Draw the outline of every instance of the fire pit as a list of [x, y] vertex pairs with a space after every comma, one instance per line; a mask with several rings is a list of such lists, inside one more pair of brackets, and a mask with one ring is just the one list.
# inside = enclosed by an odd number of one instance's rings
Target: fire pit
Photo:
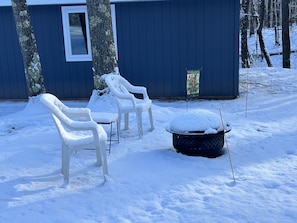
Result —
[[[186, 155], [197, 156], [202, 156], [212, 158], [214, 158], [223, 154], [222, 149], [224, 145], [224, 134], [230, 131], [231, 129], [230, 125], [214, 113], [206, 110], [197, 110], [199, 111], [184, 114], [177, 117], [173, 120], [167, 128], [167, 131], [171, 132], [172, 134], [173, 145], [176, 151]], [[224, 127], [221, 125], [224, 124]]]

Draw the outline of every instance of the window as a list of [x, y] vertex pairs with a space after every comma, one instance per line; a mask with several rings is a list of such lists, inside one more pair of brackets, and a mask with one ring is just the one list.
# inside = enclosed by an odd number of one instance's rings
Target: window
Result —
[[86, 6], [63, 6], [62, 9], [62, 15], [63, 27], [64, 39], [65, 51], [66, 61], [92, 61], [90, 40], [89, 31], [89, 27], [87, 15], [87, 10]]

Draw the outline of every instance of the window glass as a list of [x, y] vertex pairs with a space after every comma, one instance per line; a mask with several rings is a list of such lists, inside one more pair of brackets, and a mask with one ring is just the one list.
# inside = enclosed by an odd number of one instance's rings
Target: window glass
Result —
[[90, 37], [89, 36], [88, 23], [86, 6], [66, 6], [62, 8], [63, 30], [64, 35], [64, 39], [65, 51], [66, 61], [90, 61], [91, 59]]
[[70, 34], [72, 54], [77, 55], [83, 54], [87, 54], [88, 52], [88, 46], [86, 33], [85, 14], [83, 13], [69, 13], [69, 14]]

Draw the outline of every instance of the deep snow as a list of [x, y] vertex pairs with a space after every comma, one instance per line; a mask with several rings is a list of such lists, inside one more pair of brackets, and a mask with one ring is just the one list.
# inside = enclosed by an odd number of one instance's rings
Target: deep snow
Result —
[[[187, 223], [208, 222], [296, 222], [297, 216], [297, 97], [297, 85], [296, 54], [292, 54], [292, 69], [272, 68], [240, 69], [240, 96], [233, 100], [153, 101], [153, 113], [156, 129], [149, 133], [149, 122], [146, 113], [144, 117], [144, 138], [138, 139], [135, 116], [131, 117], [131, 128], [128, 132], [121, 130], [120, 144], [113, 143], [108, 159], [109, 175], [107, 181], [104, 185], [100, 167], [95, 166], [95, 152], [88, 150], [78, 152], [71, 157], [70, 172], [70, 184], [65, 186], [60, 172], [61, 162], [61, 143], [55, 126], [47, 111], [37, 103], [0, 101], [0, 222], [69, 222], [73, 223], [92, 222], [148, 223], [153, 222]], [[232, 130], [226, 134], [225, 155], [213, 159], [187, 156], [175, 152], [172, 148], [172, 135], [164, 129], [176, 116], [189, 112], [198, 112], [201, 108], [218, 114], [221, 109], [223, 118], [232, 125]], [[97, 100], [93, 99], [89, 101], [64, 101], [69, 107], [88, 107], [95, 110], [113, 109], [108, 100]], [[227, 149], [229, 148], [235, 178], [234, 182]], [[279, 57], [273, 57], [280, 64]], [[254, 66], [264, 66], [258, 62]]]
[[[95, 166], [95, 151], [81, 151], [71, 157], [70, 186], [63, 186], [63, 177], [60, 173], [61, 157], [61, 146], [57, 131], [49, 115], [35, 103], [27, 105], [23, 102], [1, 102], [0, 133], [0, 222], [183, 222], [295, 222], [297, 217], [297, 123], [296, 106], [297, 81], [296, 70], [257, 68], [240, 70], [240, 97], [233, 100], [212, 100], [178, 101], [153, 101], [153, 112], [156, 129], [150, 133], [148, 118], [144, 114], [144, 128], [145, 134], [142, 139], [138, 139], [135, 117], [131, 117], [131, 131], [123, 131], [119, 144], [113, 142], [111, 153], [108, 157], [109, 173], [108, 181], [104, 185], [100, 167]], [[224, 117], [232, 126], [232, 130], [226, 135], [232, 161], [236, 183], [234, 183], [227, 153], [220, 157], [213, 159], [186, 156], [175, 152], [172, 148], [171, 134], [164, 129], [175, 116], [188, 112], [194, 112], [200, 109], [206, 109], [218, 114], [220, 108]], [[89, 104], [85, 101], [66, 101], [67, 106], [84, 107]]]

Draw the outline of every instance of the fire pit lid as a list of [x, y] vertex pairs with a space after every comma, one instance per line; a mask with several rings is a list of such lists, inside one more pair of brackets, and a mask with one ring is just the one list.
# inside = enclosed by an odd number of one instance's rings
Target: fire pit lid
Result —
[[222, 125], [222, 121], [219, 115], [218, 115], [213, 112], [206, 110], [200, 109], [193, 112], [188, 112], [184, 114], [180, 115], [173, 119], [167, 128], [166, 128], [168, 132], [179, 134], [191, 135], [191, 134], [195, 135], [202, 134], [200, 135], [209, 134], [215, 134], [224, 130], [225, 132], [230, 132], [231, 128], [230, 124], [223, 120], [224, 125], [224, 129], [223, 129]]

